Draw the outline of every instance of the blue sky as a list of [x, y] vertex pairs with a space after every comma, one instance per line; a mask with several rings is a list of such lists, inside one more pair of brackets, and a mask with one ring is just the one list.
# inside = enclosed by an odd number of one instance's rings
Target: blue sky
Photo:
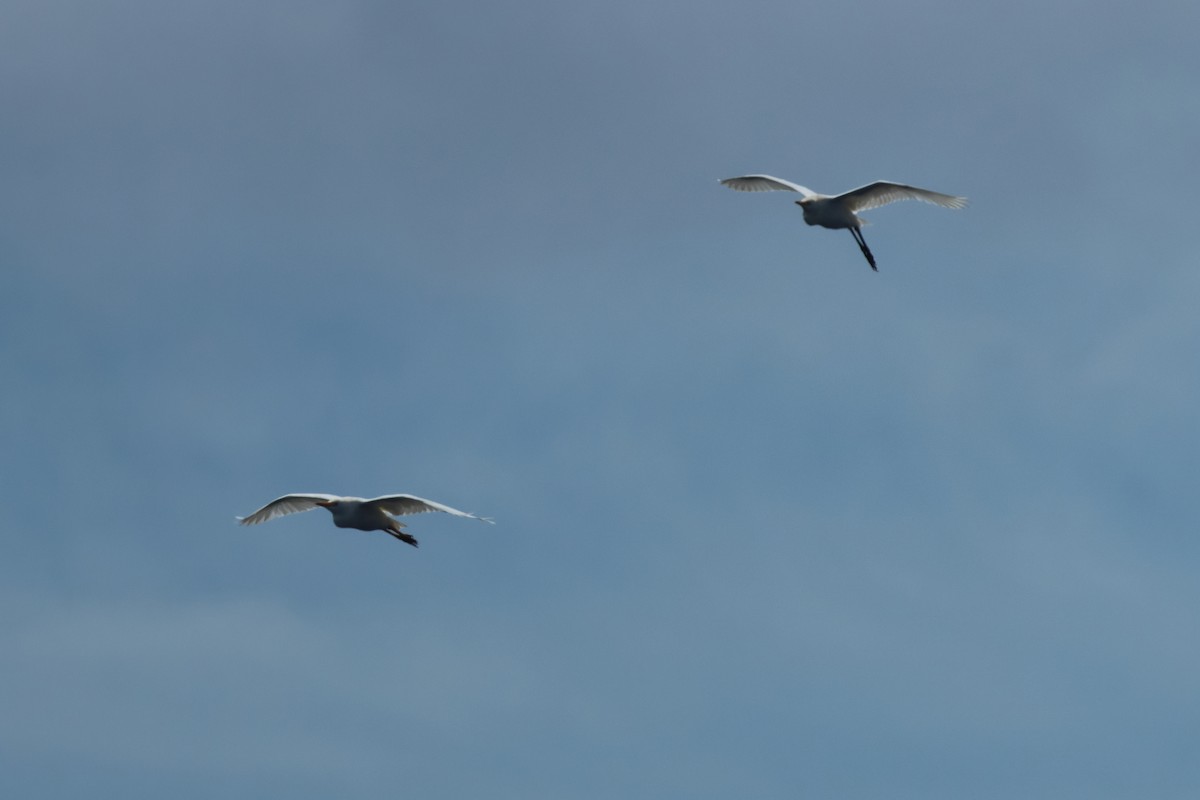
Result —
[[[702, 3], [163, 3], [17, 0], [0, 9], [0, 252], [5, 276], [0, 298], [0, 476], [9, 498], [0, 513], [0, 788], [13, 797], [233, 798], [410, 795], [425, 798], [1194, 798], [1200, 790], [1200, 523], [1197, 347], [1194, 162], [1200, 135], [1195, 3]], [[718, 178], [766, 171], [831, 194], [884, 178], [971, 197], [963, 213], [908, 202], [869, 212], [874, 275], [847, 234], [806, 227], [790, 196], [733, 194]], [[247, 530], [233, 518], [290, 491], [417, 494], [498, 519], [495, 528], [440, 516], [413, 519], [418, 552], [381, 535], [334, 529], [323, 510]]]

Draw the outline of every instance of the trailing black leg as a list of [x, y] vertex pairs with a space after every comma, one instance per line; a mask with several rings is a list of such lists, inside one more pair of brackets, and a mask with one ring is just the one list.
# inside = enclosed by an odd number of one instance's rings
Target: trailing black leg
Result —
[[414, 547], [418, 547], [418, 541], [412, 536], [404, 532], [398, 528], [391, 528], [386, 531], [395, 538]]
[[851, 232], [873, 271], [878, 271], [875, 260], [864, 239], [859, 228], [850, 228]]

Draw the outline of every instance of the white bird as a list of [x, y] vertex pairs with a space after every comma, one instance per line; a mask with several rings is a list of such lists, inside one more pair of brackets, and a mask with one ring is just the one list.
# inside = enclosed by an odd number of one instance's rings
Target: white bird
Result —
[[804, 198], [794, 202], [802, 207], [805, 222], [809, 225], [817, 225], [832, 229], [846, 228], [850, 230], [872, 269], [877, 271], [876, 262], [861, 233], [861, 228], [867, 221], [857, 216], [857, 212], [877, 207], [901, 200], [918, 200], [954, 209], [965, 208], [968, 198], [949, 195], [898, 183], [878, 181], [835, 196], [821, 195], [801, 185], [767, 175], [748, 175], [720, 180], [721, 184], [735, 190], [749, 192], [783, 190], [799, 192]]
[[370, 499], [323, 494], [289, 494], [276, 499], [249, 515], [237, 518], [242, 525], [255, 525], [283, 516], [320, 507], [328, 509], [332, 514], [335, 526], [366, 531], [381, 530], [406, 543], [418, 547], [418, 540], [403, 531], [404, 526], [395, 516], [437, 511], [495, 524], [492, 519], [461, 511], [436, 502], [405, 494], [388, 495]]

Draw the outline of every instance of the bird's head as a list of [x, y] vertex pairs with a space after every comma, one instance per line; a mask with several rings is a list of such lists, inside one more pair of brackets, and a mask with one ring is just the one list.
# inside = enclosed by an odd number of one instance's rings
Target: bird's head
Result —
[[336, 499], [327, 500], [317, 501], [316, 505], [330, 509], [336, 508], [339, 504], [340, 500]]
[[811, 204], [812, 200], [808, 198], [804, 198], [806, 199], [798, 200], [794, 201], [796, 205], [800, 206], [804, 209], [810, 202]]

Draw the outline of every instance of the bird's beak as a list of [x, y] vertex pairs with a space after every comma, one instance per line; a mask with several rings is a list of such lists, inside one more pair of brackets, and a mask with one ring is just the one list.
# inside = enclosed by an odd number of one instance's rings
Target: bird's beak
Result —
[[332, 501], [316, 501], [316, 505], [327, 508], [332, 505]]

